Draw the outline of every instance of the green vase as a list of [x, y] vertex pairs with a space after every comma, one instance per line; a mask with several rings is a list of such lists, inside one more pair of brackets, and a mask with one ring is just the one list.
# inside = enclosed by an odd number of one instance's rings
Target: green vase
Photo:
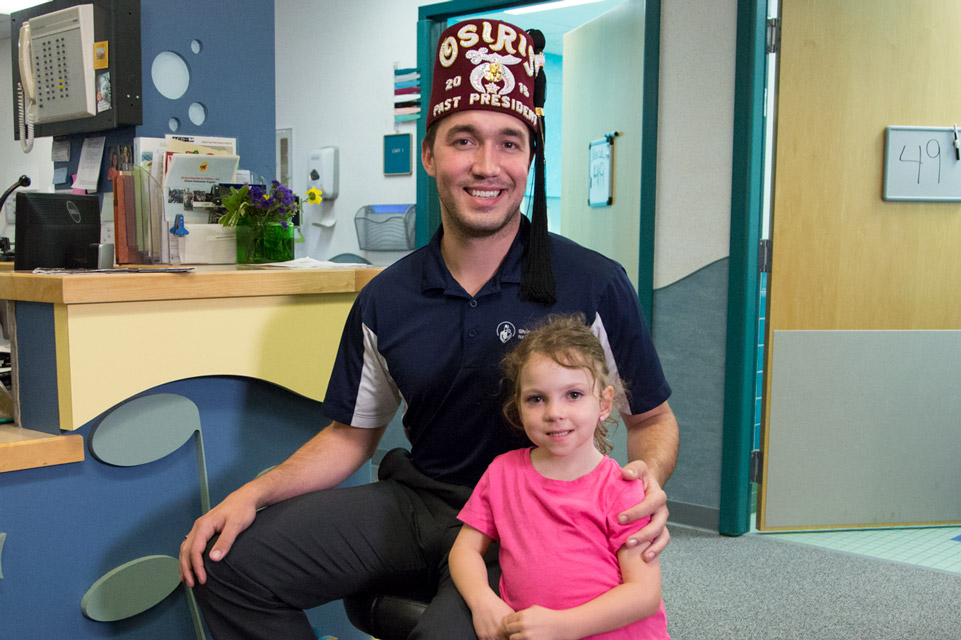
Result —
[[294, 259], [294, 226], [288, 222], [285, 228], [280, 222], [251, 223], [244, 221], [237, 225], [236, 232], [237, 264], [258, 264], [287, 261]]

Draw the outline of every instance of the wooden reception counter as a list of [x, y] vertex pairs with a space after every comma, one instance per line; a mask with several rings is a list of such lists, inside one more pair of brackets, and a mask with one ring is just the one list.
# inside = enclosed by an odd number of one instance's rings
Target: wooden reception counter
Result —
[[231, 266], [200, 266], [188, 273], [38, 274], [0, 271], [0, 300], [13, 301], [11, 336], [15, 425], [0, 426], [0, 472], [83, 460], [83, 439], [71, 432], [124, 400], [163, 383], [202, 376], [246, 376], [274, 383], [311, 399], [322, 400], [344, 321], [356, 294], [378, 272], [378, 268], [282, 269]]

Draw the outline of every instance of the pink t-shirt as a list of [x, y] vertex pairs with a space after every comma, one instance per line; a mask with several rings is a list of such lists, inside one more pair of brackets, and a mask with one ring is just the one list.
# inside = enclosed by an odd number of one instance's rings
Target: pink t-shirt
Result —
[[[479, 482], [458, 518], [500, 543], [499, 560], [502, 571], [500, 586], [501, 597], [516, 611], [537, 605], [552, 609], [566, 609], [583, 604], [608, 591], [622, 582], [616, 554], [631, 534], [644, 525], [643, 521], [621, 525], [616, 515], [644, 499], [643, 485], [639, 482], [623, 480], [619, 465], [607, 456], [591, 473], [572, 481], [546, 479], [534, 469], [530, 459], [530, 449], [520, 449], [496, 457]], [[623, 628], [589, 637], [593, 639], [658, 640], [668, 638], [663, 602], [654, 615]]]

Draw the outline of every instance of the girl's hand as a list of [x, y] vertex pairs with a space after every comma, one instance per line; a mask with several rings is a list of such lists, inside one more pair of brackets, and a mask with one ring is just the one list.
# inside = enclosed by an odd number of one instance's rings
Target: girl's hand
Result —
[[511, 640], [566, 640], [565, 629], [562, 612], [557, 611], [538, 606], [534, 606], [527, 609], [513, 613], [505, 617], [503, 621], [505, 637]]
[[472, 610], [472, 616], [475, 632], [479, 640], [507, 640], [502, 623], [505, 617], [514, 613], [513, 609], [498, 597], [493, 597], [482, 606], [478, 606], [476, 610]]

